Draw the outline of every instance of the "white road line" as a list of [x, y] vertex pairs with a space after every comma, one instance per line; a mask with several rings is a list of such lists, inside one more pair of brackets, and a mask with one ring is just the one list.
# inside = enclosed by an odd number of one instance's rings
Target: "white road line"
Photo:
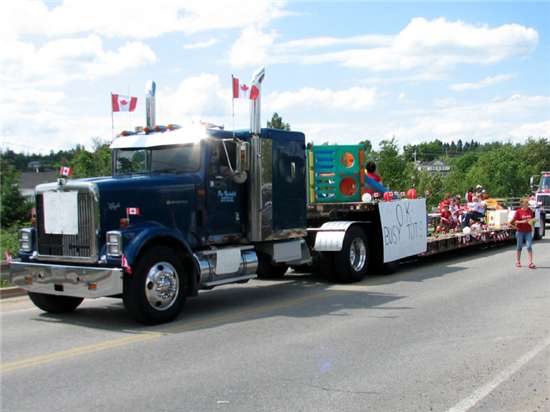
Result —
[[512, 376], [521, 368], [550, 345], [550, 336], [549, 336], [527, 353], [525, 354], [512, 364], [499, 373], [495, 378], [479, 388], [469, 396], [458, 403], [446, 412], [463, 412], [467, 411], [488, 395], [501, 384]]

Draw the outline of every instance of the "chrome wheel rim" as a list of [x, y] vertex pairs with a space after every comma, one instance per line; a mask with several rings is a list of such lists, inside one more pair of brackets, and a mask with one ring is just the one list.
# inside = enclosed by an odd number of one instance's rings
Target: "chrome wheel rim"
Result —
[[350, 264], [354, 271], [358, 272], [363, 270], [366, 263], [367, 257], [367, 251], [365, 243], [362, 238], [354, 238], [350, 245], [350, 249], [349, 258]]
[[146, 276], [145, 287], [145, 293], [148, 303], [155, 309], [161, 311], [166, 310], [173, 306], [178, 296], [180, 287], [179, 278], [176, 270], [170, 263], [163, 261], [153, 265]]

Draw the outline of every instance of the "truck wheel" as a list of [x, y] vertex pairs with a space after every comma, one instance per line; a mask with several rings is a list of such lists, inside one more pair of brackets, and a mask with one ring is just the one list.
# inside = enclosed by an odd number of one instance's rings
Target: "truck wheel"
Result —
[[139, 322], [150, 325], [168, 322], [177, 317], [186, 300], [187, 279], [182, 261], [173, 249], [163, 246], [156, 246], [146, 251], [144, 255], [139, 258], [135, 266], [134, 273], [130, 275], [125, 275], [124, 284], [123, 302], [129, 313]]
[[338, 276], [338, 280], [345, 283], [357, 282], [363, 279], [367, 272], [369, 260], [369, 254], [367, 237], [363, 229], [357, 226], [351, 226], [347, 232], [343, 243], [342, 250], [335, 255], [335, 269]]
[[258, 278], [263, 279], [281, 279], [285, 275], [287, 271], [289, 266], [285, 264], [277, 264], [273, 263], [268, 255], [258, 254], [258, 267], [257, 272]]
[[32, 302], [39, 308], [47, 312], [52, 313], [68, 313], [72, 312], [80, 305], [84, 298], [66, 296], [52, 295], [32, 292], [28, 292], [28, 295]]

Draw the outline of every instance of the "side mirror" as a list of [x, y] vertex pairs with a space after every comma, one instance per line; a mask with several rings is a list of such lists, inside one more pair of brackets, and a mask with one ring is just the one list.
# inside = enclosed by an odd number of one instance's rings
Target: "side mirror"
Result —
[[250, 154], [249, 155], [250, 147], [248, 142], [235, 141], [236, 147], [235, 155], [236, 153], [235, 171], [233, 179], [236, 183], [240, 184], [244, 183], [247, 179], [248, 174]]
[[536, 186], [538, 186], [535, 182], [536, 176], [531, 176], [529, 181], [530, 187], [532, 191], [536, 191], [538, 187]]

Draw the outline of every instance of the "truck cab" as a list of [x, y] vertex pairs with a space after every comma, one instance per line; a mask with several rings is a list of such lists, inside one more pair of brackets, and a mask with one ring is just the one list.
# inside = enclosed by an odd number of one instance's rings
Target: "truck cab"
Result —
[[20, 251], [20, 261], [12, 266], [12, 281], [28, 289], [32, 300], [40, 307], [53, 312], [64, 301], [63, 308], [71, 308], [84, 298], [104, 296], [122, 296], [129, 311], [143, 323], [156, 323], [176, 317], [186, 296], [196, 295], [200, 289], [208, 289], [223, 284], [246, 281], [260, 274], [267, 277], [285, 273], [289, 263], [304, 263], [310, 259], [304, 240], [306, 234], [305, 139], [303, 133], [261, 128], [259, 134], [243, 131], [230, 132], [211, 125], [193, 125], [182, 127], [172, 125], [151, 130], [138, 129], [134, 132], [123, 132], [111, 144], [113, 176], [75, 180], [60, 179], [56, 182], [38, 186], [36, 190], [37, 218], [36, 227], [22, 230], [21, 236], [29, 240]]
[[543, 171], [540, 176], [539, 185], [535, 184], [536, 176], [531, 176], [531, 187], [533, 191], [537, 208], [540, 208], [540, 220], [541, 222], [538, 228], [535, 229], [535, 237], [539, 238], [543, 237], [546, 229], [546, 217], [550, 212], [550, 171]]

